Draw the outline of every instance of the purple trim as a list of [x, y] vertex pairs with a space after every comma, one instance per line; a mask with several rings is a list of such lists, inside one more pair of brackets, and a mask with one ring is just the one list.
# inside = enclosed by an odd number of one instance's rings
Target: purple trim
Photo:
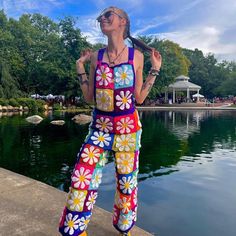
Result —
[[134, 48], [129, 47], [129, 61], [132, 61], [133, 63], [134, 55]]
[[103, 49], [99, 49], [98, 53], [98, 57], [97, 60], [99, 64], [102, 62], [103, 56], [106, 49], [107, 48], [101, 48]]
[[93, 112], [93, 116], [98, 115], [114, 116], [118, 116], [127, 115], [133, 114], [135, 110], [136, 110], [134, 106], [130, 109], [125, 111], [114, 112], [116, 111], [111, 112], [107, 112], [99, 110], [96, 108], [94, 108]]

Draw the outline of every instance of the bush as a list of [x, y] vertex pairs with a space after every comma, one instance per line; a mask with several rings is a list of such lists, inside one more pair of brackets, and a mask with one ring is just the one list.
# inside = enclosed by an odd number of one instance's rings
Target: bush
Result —
[[8, 105], [15, 107], [19, 107], [20, 105], [16, 99], [12, 98], [10, 100], [9, 98]]
[[6, 99], [0, 98], [0, 105], [5, 106], [9, 105], [8, 104], [8, 100]]
[[42, 111], [44, 110], [44, 106], [46, 103], [45, 101], [41, 100], [37, 100], [30, 98], [17, 98], [17, 100], [19, 104], [19, 105], [24, 106], [26, 106], [30, 109], [28, 110], [35, 111]]
[[60, 110], [61, 108], [60, 104], [56, 103], [54, 103], [53, 106], [53, 110]]

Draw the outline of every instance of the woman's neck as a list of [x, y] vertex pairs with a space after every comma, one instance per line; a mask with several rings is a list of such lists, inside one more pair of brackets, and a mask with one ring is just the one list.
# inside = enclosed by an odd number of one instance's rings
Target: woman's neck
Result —
[[125, 44], [123, 37], [123, 36], [121, 37], [120, 35], [120, 37], [116, 35], [112, 35], [108, 37], [108, 46], [107, 46], [109, 53], [115, 54], [116, 55], [124, 48]]

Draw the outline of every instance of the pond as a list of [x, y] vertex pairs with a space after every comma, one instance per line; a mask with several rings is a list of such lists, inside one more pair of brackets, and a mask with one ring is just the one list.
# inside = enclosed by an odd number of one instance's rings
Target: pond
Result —
[[[140, 117], [143, 125], [142, 146], [140, 153], [139, 200], [138, 220], [137, 225], [156, 235], [163, 236], [212, 236], [236, 236], [236, 230], [236, 138], [236, 111], [140, 111]], [[88, 125], [78, 125], [70, 119], [76, 114], [70, 113], [49, 113], [39, 125], [28, 124], [25, 120], [26, 115], [2, 116], [0, 120], [0, 166], [29, 177], [39, 180], [64, 191], [68, 191], [70, 180], [70, 174], [73, 169], [77, 153], [87, 133]], [[110, 160], [103, 171], [103, 181], [99, 189], [99, 197], [97, 201], [97, 205], [109, 211], [112, 210], [115, 186], [114, 167], [113, 160]], [[63, 119], [67, 122], [62, 126], [51, 125], [50, 121], [55, 119]]]

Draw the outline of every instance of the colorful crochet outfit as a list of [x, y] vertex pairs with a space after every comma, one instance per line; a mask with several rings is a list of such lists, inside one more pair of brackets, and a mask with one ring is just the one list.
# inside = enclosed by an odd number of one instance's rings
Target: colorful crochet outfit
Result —
[[94, 94], [96, 107], [93, 112], [93, 120], [90, 125], [89, 132], [79, 153], [71, 178], [71, 185], [66, 205], [63, 212], [60, 222], [59, 230], [62, 235], [78, 236], [86, 229], [91, 217], [93, 206], [97, 197], [97, 190], [101, 181], [103, 166], [106, 164], [108, 155], [113, 154], [115, 161], [117, 190], [116, 188], [115, 202], [113, 212], [113, 224], [116, 229], [123, 233], [128, 232], [132, 227], [136, 221], [137, 207], [137, 180], [140, 142], [141, 134], [141, 123], [140, 123], [137, 110], [135, 109], [134, 98], [135, 74], [133, 65], [134, 49], [129, 47], [129, 59], [126, 63], [122, 63], [111, 67], [106, 63], [101, 61], [106, 48], [99, 50], [97, 64], [94, 81]]

